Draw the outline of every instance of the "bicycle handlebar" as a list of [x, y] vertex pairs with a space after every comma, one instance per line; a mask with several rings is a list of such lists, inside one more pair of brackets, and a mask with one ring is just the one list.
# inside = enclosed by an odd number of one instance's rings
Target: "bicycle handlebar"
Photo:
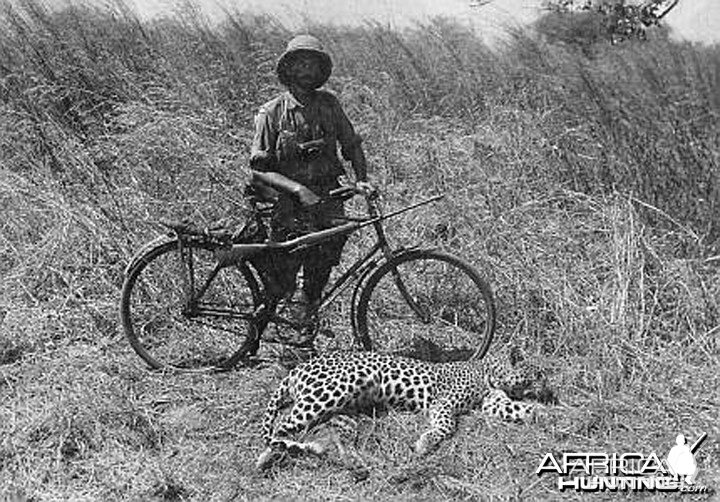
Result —
[[363, 195], [369, 200], [375, 200], [378, 196], [378, 191], [374, 189], [370, 191], [358, 187], [354, 185], [344, 185], [330, 191], [329, 196], [325, 199], [336, 200], [348, 200], [357, 195]]
[[353, 186], [342, 186], [329, 191], [329, 198], [336, 199], [348, 199], [353, 197], [361, 193], [360, 190]]

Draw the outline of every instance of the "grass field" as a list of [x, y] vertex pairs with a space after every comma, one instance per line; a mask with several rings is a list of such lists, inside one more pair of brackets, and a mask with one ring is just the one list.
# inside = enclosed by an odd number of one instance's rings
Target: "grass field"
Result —
[[[709, 434], [697, 455], [700, 485], [720, 488], [720, 50], [674, 42], [658, 29], [644, 42], [574, 44], [526, 32], [512, 33], [502, 47], [488, 48], [465, 28], [443, 18], [401, 33], [376, 24], [359, 28], [313, 27], [334, 56], [335, 70], [329, 84], [364, 137], [373, 179], [391, 209], [440, 191], [448, 196], [431, 210], [398, 219], [390, 234], [395, 241], [440, 246], [461, 255], [482, 270], [495, 290], [499, 321], [495, 344], [517, 347], [550, 371], [562, 405], [547, 410], [535, 423], [497, 425], [474, 413], [464, 418], [456, 436], [425, 462], [409, 461], [411, 447], [424, 425], [423, 417], [394, 412], [362, 421], [357, 445], [372, 470], [368, 480], [359, 484], [333, 459], [298, 459], [263, 477], [252, 469], [262, 447], [258, 428], [266, 401], [285, 370], [278, 363], [216, 375], [172, 375], [149, 372], [131, 350], [118, 325], [117, 305], [124, 269], [134, 251], [161, 231], [157, 219], [186, 216], [204, 224], [225, 216], [240, 222], [246, 209], [242, 197], [254, 110], [277, 91], [273, 63], [292, 33], [272, 19], [230, 14], [226, 23], [212, 27], [190, 8], [158, 22], [142, 21], [120, 3], [113, 12], [76, 7], [54, 14], [32, 0], [17, 8], [0, 3], [0, 347], [0, 498], [12, 500], [535, 500], [578, 499], [582, 494], [558, 491], [554, 476], [534, 474], [546, 452], [655, 452], [663, 459], [680, 431], [691, 438]], [[667, 498], [653, 493], [605, 493], [595, 499]], [[339, 333], [348, 330], [343, 318], [331, 319]], [[353, 253], [366, 237], [360, 236], [348, 245]], [[712, 500], [709, 494], [684, 498]]]

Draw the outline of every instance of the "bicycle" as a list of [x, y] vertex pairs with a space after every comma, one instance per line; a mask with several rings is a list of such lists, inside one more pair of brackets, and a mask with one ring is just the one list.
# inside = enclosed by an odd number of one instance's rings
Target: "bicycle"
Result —
[[[475, 268], [460, 258], [439, 249], [416, 246], [392, 248], [383, 227], [387, 219], [439, 200], [441, 194], [383, 215], [377, 194], [365, 195], [367, 215], [344, 216], [337, 226], [282, 242], [240, 242], [243, 232], [199, 228], [184, 222], [162, 222], [170, 231], [148, 243], [134, 257], [126, 269], [120, 304], [120, 315], [125, 334], [136, 353], [154, 369], [200, 370], [227, 369], [255, 354], [261, 341], [283, 343], [285, 330], [302, 329], [303, 325], [285, 316], [290, 300], [276, 301], [267, 294], [267, 282], [253, 264], [258, 257], [298, 252], [338, 235], [348, 235], [369, 226], [375, 231], [375, 243], [329, 284], [321, 300], [319, 312], [325, 309], [354, 283], [350, 305], [350, 321], [355, 346], [363, 350], [400, 352], [420, 339], [447, 353], [461, 353], [465, 359], [482, 358], [490, 347], [495, 327], [495, 308], [491, 288]], [[331, 197], [346, 201], [361, 193], [353, 187], [342, 187], [332, 192]], [[262, 212], [257, 212], [255, 222], [262, 222]]]

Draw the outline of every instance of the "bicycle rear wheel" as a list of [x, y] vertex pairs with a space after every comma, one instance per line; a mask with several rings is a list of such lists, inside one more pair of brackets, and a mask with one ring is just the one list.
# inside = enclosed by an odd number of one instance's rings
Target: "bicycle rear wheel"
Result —
[[383, 265], [369, 277], [359, 297], [355, 318], [356, 334], [359, 344], [366, 350], [404, 354], [423, 359], [440, 361], [482, 358], [489, 348], [494, 333], [495, 319], [494, 301], [490, 287], [473, 267], [455, 256], [435, 250], [415, 250], [402, 253]]
[[[157, 369], [202, 370], [225, 368], [239, 359], [238, 350], [248, 351], [243, 343], [252, 331], [252, 321], [259, 298], [259, 285], [246, 263], [215, 270], [216, 262], [210, 247], [199, 243], [184, 244], [184, 262], [180, 253], [177, 239], [154, 246], [136, 260], [127, 273], [122, 291], [120, 313], [125, 334], [136, 353], [150, 366]], [[191, 300], [210, 278], [210, 284], [199, 303]]]

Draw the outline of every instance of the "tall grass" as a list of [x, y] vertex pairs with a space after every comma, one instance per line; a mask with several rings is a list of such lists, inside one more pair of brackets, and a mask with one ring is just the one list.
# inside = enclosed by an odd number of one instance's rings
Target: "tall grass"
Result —
[[[278, 482], [254, 478], [248, 467], [258, 445], [257, 417], [277, 375], [272, 370], [240, 371], [225, 377], [162, 376], [145, 374], [117, 330], [116, 303], [125, 264], [139, 246], [160, 231], [155, 221], [164, 216], [241, 222], [252, 119], [258, 105], [278, 91], [273, 63], [292, 33], [273, 19], [230, 12], [221, 24], [211, 24], [191, 5], [164, 19], [145, 22], [121, 2], [110, 10], [78, 5], [56, 12], [33, 0], [1, 4], [0, 59], [0, 390], [9, 396], [0, 404], [0, 492], [39, 498], [214, 498], [289, 496], [326, 497], [354, 492], [356, 497], [554, 497], [559, 494], [545, 484], [518, 485], [549, 447], [666, 448], [682, 428], [717, 433], [718, 329], [720, 322], [720, 179], [718, 130], [720, 57], [718, 50], [674, 42], [660, 33], [646, 42], [576, 48], [525, 31], [512, 33], [502, 47], [488, 48], [467, 28], [443, 18], [400, 32], [379, 23], [356, 27], [313, 26], [334, 57], [335, 71], [327, 86], [337, 93], [365, 140], [373, 177], [391, 208], [440, 190], [448, 196], [432, 210], [397, 219], [391, 229], [394, 240], [443, 246], [473, 261], [489, 278], [498, 299], [498, 343], [512, 343], [552, 370], [563, 399], [574, 409], [538, 429], [490, 430], [476, 418], [470, 421], [482, 434], [466, 429], [412, 485], [393, 487], [377, 479], [362, 487], [346, 486], [331, 464], [299, 464]], [[380, 473], [401, 465], [418, 425], [398, 417], [394, 422], [374, 422], [363, 443]], [[709, 480], [720, 481], [717, 457], [705, 456], [702, 467]], [[478, 468], [476, 453], [486, 459], [493, 476]], [[507, 452], [494, 443], [507, 443], [516, 454], [502, 462]], [[317, 470], [331, 481], [315, 489]], [[362, 240], [350, 242], [350, 254]]]

